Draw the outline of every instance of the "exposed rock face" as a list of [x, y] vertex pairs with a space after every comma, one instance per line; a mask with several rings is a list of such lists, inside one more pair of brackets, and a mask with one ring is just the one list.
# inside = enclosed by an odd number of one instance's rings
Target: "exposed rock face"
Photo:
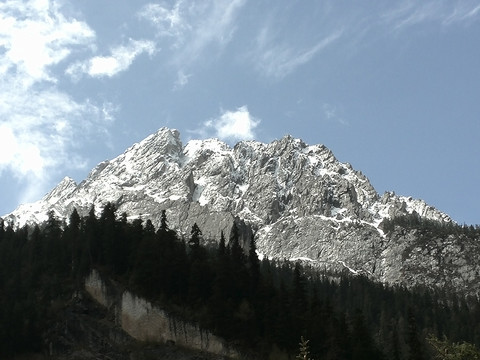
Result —
[[94, 269], [85, 281], [85, 288], [90, 295], [105, 307], [114, 309], [116, 323], [128, 334], [137, 340], [148, 342], [167, 343], [171, 342], [181, 346], [231, 358], [239, 358], [239, 354], [227, 346], [224, 340], [219, 338], [208, 331], [200, 328], [198, 325], [186, 322], [171, 315], [142, 298], [138, 297], [127, 291], [118, 294], [102, 280], [98, 272]]
[[[230, 358], [218, 345], [217, 338], [210, 338], [208, 333], [199, 331], [197, 327], [169, 316], [143, 300], [123, 291], [112, 281], [103, 281], [95, 270], [86, 279], [85, 290], [76, 291], [72, 298], [58, 299], [56, 315], [49, 322], [42, 336], [45, 346], [43, 354], [19, 356], [19, 359], [82, 360], [97, 360], [101, 359], [130, 360], [173, 359], [178, 360], [224, 360]], [[158, 339], [161, 333], [163, 341], [145, 342], [141, 332], [160, 331], [148, 339]], [[175, 329], [179, 340], [174, 344], [175, 331], [164, 331], [170, 326]], [[165, 324], [158, 329], [158, 318]], [[231, 351], [237, 358], [242, 359], [240, 355]], [[149, 313], [145, 319], [145, 310]], [[131, 315], [140, 314], [140, 318]], [[130, 298], [123, 301], [123, 297]], [[137, 325], [137, 332], [133, 331]], [[198, 339], [202, 341], [192, 342]]]
[[[45, 221], [47, 210], [54, 210], [59, 217], [67, 218], [74, 208], [85, 215], [93, 204], [98, 212], [107, 201], [115, 203], [120, 213], [125, 212], [131, 217], [150, 218], [155, 225], [159, 226], [161, 210], [166, 209], [170, 227], [188, 235], [194, 222], [198, 224], [206, 238], [219, 239], [221, 230], [228, 236], [234, 220], [241, 225], [243, 241], [248, 242], [252, 230], [256, 235], [258, 251], [265, 256], [309, 261], [331, 270], [347, 270], [355, 273], [362, 272], [382, 281], [412, 285], [419, 283], [443, 286], [444, 282], [455, 283], [453, 271], [441, 271], [445, 280], [438, 281], [438, 268], [422, 269], [408, 264], [421, 260], [416, 254], [423, 248], [413, 240], [409, 242], [395, 233], [386, 235], [379, 226], [383, 219], [416, 212], [423, 218], [446, 222], [452, 221], [448, 216], [422, 201], [389, 193], [379, 196], [367, 178], [348, 164], [337, 161], [331, 151], [322, 145], [309, 146], [300, 140], [288, 136], [268, 144], [252, 141], [239, 142], [233, 149], [217, 139], [191, 140], [184, 147], [176, 130], [164, 128], [128, 149], [115, 159], [99, 164], [82, 183], [77, 185], [68, 177], [37, 203], [23, 205], [4, 218], [8, 222], [20, 225], [33, 221]], [[458, 270], [468, 278], [475, 277], [476, 265], [467, 255], [479, 247], [477, 241], [452, 254], [457, 260]], [[431, 244], [436, 252], [456, 251], [457, 247], [448, 247], [447, 243], [461, 240], [441, 239]], [[477, 293], [480, 287], [468, 281], [466, 292]]]
[[387, 239], [388, 243], [383, 247], [380, 257], [383, 262], [381, 278], [386, 282], [391, 283], [432, 284], [446, 291], [454, 291], [466, 294], [480, 296], [480, 286], [479, 282], [480, 276], [480, 253], [479, 238], [474, 239], [463, 234], [454, 235], [446, 233], [443, 235], [433, 234], [420, 228], [408, 231], [397, 226]]
[[121, 324], [123, 329], [134, 338], [142, 341], [166, 343], [173, 342], [178, 345], [196, 350], [204, 351], [219, 355], [224, 355], [230, 357], [238, 357], [235, 352], [227, 347], [224, 341], [206, 330], [202, 329], [197, 325], [177, 319], [159, 308], [154, 306], [149, 302], [126, 291], [123, 294], [121, 304]]

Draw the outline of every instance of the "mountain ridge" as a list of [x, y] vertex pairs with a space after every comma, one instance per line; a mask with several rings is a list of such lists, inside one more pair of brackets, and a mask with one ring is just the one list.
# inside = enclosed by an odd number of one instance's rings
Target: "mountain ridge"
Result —
[[[81, 183], [77, 184], [73, 179], [66, 177], [54, 188], [41, 199], [33, 204], [46, 203], [52, 205], [60, 202], [73, 193], [82, 188], [92, 188], [92, 183], [100, 176], [105, 179], [105, 174], [114, 175], [117, 179], [109, 178], [117, 188], [122, 187], [125, 191], [139, 190], [138, 183], [146, 184], [151, 179], [162, 175], [168, 167], [186, 168], [194, 160], [196, 166], [201, 166], [208, 156], [215, 156], [222, 155], [231, 156], [233, 151], [241, 154], [237, 168], [249, 166], [251, 159], [245, 159], [247, 153], [264, 151], [266, 147], [273, 146], [282, 153], [301, 153], [305, 155], [301, 161], [306, 162], [308, 167], [320, 176], [329, 176], [336, 172], [343, 173], [347, 179], [356, 183], [357, 187], [364, 183], [363, 191], [358, 202], [363, 203], [367, 202], [375, 203], [373, 212], [379, 214], [386, 211], [380, 206], [405, 201], [405, 211], [411, 213], [414, 209], [421, 216], [442, 221], [452, 221], [449, 216], [420, 200], [411, 197], [397, 196], [392, 192], [387, 192], [381, 198], [369, 181], [361, 172], [353, 170], [349, 163], [340, 163], [329, 149], [322, 145], [306, 145], [302, 140], [293, 138], [289, 135], [274, 141], [270, 145], [254, 141], [243, 141], [238, 143], [232, 148], [225, 143], [217, 139], [197, 140], [190, 140], [185, 146], [181, 144], [179, 131], [166, 128], [162, 128], [155, 133], [130, 147], [122, 154], [111, 160], [107, 160], [98, 164]], [[21, 215], [20, 209], [32, 207], [31, 204], [23, 204], [5, 217], [14, 223], [25, 224], [27, 217]], [[261, 158], [261, 167], [266, 167], [267, 171], [275, 170], [275, 156]], [[197, 179], [195, 183], [190, 185], [195, 187], [197, 199], [204, 203], [208, 201], [201, 194], [203, 179]], [[276, 180], [288, 181], [284, 166]], [[315, 167], [319, 161], [323, 162], [321, 167]], [[138, 159], [146, 155], [142, 162]], [[99, 186], [93, 186], [93, 190], [97, 190]], [[245, 190], [240, 185], [237, 190]], [[282, 188], [286, 184], [277, 184]], [[114, 166], [114, 171], [107, 171]], [[347, 196], [350, 189], [345, 189]], [[110, 200], [101, 199], [103, 203]]]
[[[407, 245], [416, 242], [413, 232], [386, 234], [381, 225], [384, 220], [412, 214], [444, 224], [454, 223], [449, 216], [420, 200], [388, 192], [380, 196], [365, 176], [347, 163], [340, 163], [325, 145], [309, 145], [288, 135], [268, 144], [255, 141], [242, 141], [232, 147], [217, 139], [191, 140], [183, 146], [178, 130], [163, 128], [128, 148], [123, 154], [98, 164], [81, 183], [77, 184], [70, 178], [65, 178], [42, 199], [35, 203], [22, 205], [3, 219], [8, 223], [20, 226], [30, 222], [46, 221], [46, 214], [50, 209], [60, 218], [67, 218], [75, 207], [80, 214], [86, 214], [92, 206], [99, 212], [107, 201], [114, 203], [120, 212], [126, 212], [130, 218], [150, 219], [157, 227], [160, 223], [161, 210], [166, 210], [170, 226], [187, 236], [195, 221], [201, 228], [205, 238], [219, 239], [221, 230], [228, 234], [234, 221], [242, 227], [243, 242], [247, 244], [251, 235], [255, 233], [259, 254], [273, 258], [301, 259], [329, 270], [366, 274], [383, 282], [405, 284], [405, 278], [413, 285], [417, 282], [412, 278], [403, 258]], [[427, 284], [435, 286], [441, 283], [448, 283], [450, 274], [445, 274], [442, 282], [433, 274]], [[476, 293], [480, 287], [468, 279], [468, 289]], [[477, 264], [469, 264], [468, 273], [479, 271]], [[437, 251], [426, 263], [436, 262]]]

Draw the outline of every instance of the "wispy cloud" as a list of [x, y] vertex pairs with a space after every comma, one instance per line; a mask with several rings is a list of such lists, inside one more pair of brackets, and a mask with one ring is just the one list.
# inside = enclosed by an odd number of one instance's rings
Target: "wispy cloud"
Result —
[[74, 80], [78, 80], [83, 74], [87, 74], [92, 77], [112, 77], [117, 74], [126, 70], [130, 67], [136, 57], [143, 53], [147, 53], [151, 56], [156, 52], [156, 46], [153, 41], [145, 40], [136, 40], [130, 39], [127, 45], [118, 46], [111, 49], [109, 56], [96, 56], [88, 60], [74, 63], [69, 66], [66, 70], [66, 74], [70, 75]]
[[179, 70], [177, 73], [177, 80], [176, 80], [174, 85], [173, 90], [179, 90], [181, 89], [188, 83], [189, 79], [192, 75], [190, 74], [185, 74], [183, 70]]
[[398, 30], [417, 24], [427, 21], [431, 21], [438, 17], [439, 8], [433, 4], [428, 2], [418, 3], [408, 1], [400, 4], [397, 8], [389, 9], [386, 13], [381, 16], [387, 25], [391, 25], [394, 30]]
[[381, 16], [382, 22], [395, 31], [399, 31], [407, 29], [412, 26], [424, 24], [428, 23], [432, 23], [446, 26], [467, 21], [472, 21], [480, 18], [480, 3], [477, 1], [442, 1], [430, 0], [421, 2], [409, 0], [405, 0], [396, 7], [386, 10]]
[[329, 121], [332, 121], [345, 126], [349, 125], [349, 122], [339, 113], [341, 113], [336, 106], [328, 103], [323, 103], [322, 108], [324, 118]]
[[449, 24], [461, 22], [478, 20], [480, 17], [480, 3], [477, 2], [476, 4], [470, 4], [469, 6], [463, 3], [456, 4], [456, 5], [447, 17], [443, 19], [443, 24], [449, 25]]
[[138, 17], [148, 20], [151, 24], [155, 26], [157, 30], [158, 36], [162, 36], [181, 37], [184, 32], [188, 31], [189, 27], [182, 15], [180, 8], [183, 7], [183, 1], [177, 1], [171, 8], [155, 3], [146, 4], [138, 13]]
[[283, 44], [279, 45], [276, 40], [270, 37], [268, 33], [268, 28], [264, 28], [260, 33], [257, 39], [257, 46], [253, 58], [255, 65], [260, 72], [269, 77], [282, 78], [293, 72], [299, 67], [307, 63], [323, 50], [340, 38], [342, 34], [341, 30], [335, 31], [315, 44], [305, 49], [292, 44]]
[[[422, 1], [402, 0], [394, 2], [378, 2], [369, 6], [362, 5], [345, 7], [334, 1], [326, 1], [316, 5], [311, 5], [310, 9], [315, 15], [300, 11], [295, 4], [289, 7], [273, 5], [265, 14], [262, 26], [257, 29], [251, 50], [247, 51], [244, 59], [249, 63], [262, 75], [269, 78], [282, 79], [309, 63], [319, 59], [320, 67], [322, 55], [339, 50], [347, 57], [365, 46], [385, 38], [392, 38], [410, 31], [416, 32], [415, 26], [430, 26], [434, 31], [440, 27], [444, 30], [450, 25], [467, 25], [480, 19], [480, 0], [467, 1], [428, 0]], [[295, 19], [296, 23], [292, 23], [292, 13], [296, 14]]]
[[7, 0], [0, 4], [0, 55], [0, 130], [0, 176], [7, 172], [25, 185], [20, 201], [34, 201], [45, 192], [47, 184], [55, 174], [58, 167], [63, 166], [67, 169], [73, 169], [85, 166], [85, 160], [78, 156], [76, 150], [81, 140], [93, 136], [96, 132], [105, 130], [112, 119], [108, 106], [97, 105], [87, 100], [80, 102], [58, 89], [58, 80], [52, 68], [66, 61], [69, 56], [77, 47], [89, 47], [95, 39], [95, 32], [84, 22], [65, 16], [60, 5], [54, 1], [33, 1]]
[[262, 120], [253, 117], [250, 113], [246, 105], [231, 111], [223, 111], [219, 117], [207, 120], [202, 125], [200, 129], [189, 131], [203, 137], [216, 137], [227, 142], [232, 141], [251, 140], [256, 138], [255, 130]]
[[144, 6], [138, 13], [139, 18], [146, 20], [154, 26], [157, 32], [157, 37], [168, 39], [172, 53], [172, 64], [180, 68], [184, 68], [194, 62], [199, 60], [209, 46], [215, 45], [221, 48], [230, 42], [236, 29], [235, 20], [239, 11], [247, 0], [222, 1], [206, 0], [188, 2], [177, 0], [173, 5], [169, 7], [151, 3]]

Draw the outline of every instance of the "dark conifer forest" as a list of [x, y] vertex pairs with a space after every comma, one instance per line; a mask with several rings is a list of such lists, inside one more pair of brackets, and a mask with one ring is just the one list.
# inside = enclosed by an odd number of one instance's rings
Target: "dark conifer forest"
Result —
[[[117, 214], [114, 204], [107, 204], [98, 218], [93, 208], [87, 216], [81, 218], [75, 209], [67, 222], [61, 223], [51, 211], [45, 224], [16, 229], [0, 224], [0, 358], [24, 352], [42, 352], [45, 346], [43, 336], [57, 319], [66, 300], [71, 298], [73, 293], [82, 289], [85, 276], [94, 268], [136, 293], [157, 304], [171, 313], [198, 324], [225, 339], [249, 358], [274, 359], [302, 358], [319, 359], [390, 359], [394, 360], [433, 359], [475, 359], [480, 345], [480, 304], [478, 299], [461, 297], [437, 289], [393, 287], [373, 282], [365, 277], [322, 272], [305, 264], [257, 258], [254, 236], [247, 244], [240, 243], [238, 230], [235, 225], [230, 234], [219, 233], [219, 239], [204, 239], [200, 224], [193, 224], [190, 235], [182, 236], [168, 227], [168, 220], [164, 210], [160, 227], [156, 229], [150, 220], [127, 221], [127, 214]], [[466, 228], [455, 225], [453, 230], [478, 233], [478, 227]], [[413, 227], [416, 218], [397, 220]], [[384, 223], [386, 231], [396, 224]], [[426, 227], [435, 228], [434, 224], [422, 224]], [[447, 353], [458, 357], [445, 357]]]

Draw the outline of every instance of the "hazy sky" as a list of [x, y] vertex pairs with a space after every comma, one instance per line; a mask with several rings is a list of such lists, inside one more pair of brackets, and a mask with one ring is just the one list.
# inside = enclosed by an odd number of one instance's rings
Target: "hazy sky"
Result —
[[1, 0], [0, 8], [0, 214], [9, 213], [21, 203], [38, 200], [64, 177], [69, 176], [80, 182], [97, 163], [117, 156], [129, 146], [164, 126], [179, 129], [184, 143], [193, 138], [219, 137], [232, 145], [243, 138], [269, 142], [290, 133], [310, 144], [324, 143], [343, 162], [349, 162], [369, 178], [380, 194], [387, 190], [421, 199], [447, 213], [460, 223], [480, 224], [480, 1], [430, 0], [386, 1], [224, 0], [173, 1], [89, 0]]

